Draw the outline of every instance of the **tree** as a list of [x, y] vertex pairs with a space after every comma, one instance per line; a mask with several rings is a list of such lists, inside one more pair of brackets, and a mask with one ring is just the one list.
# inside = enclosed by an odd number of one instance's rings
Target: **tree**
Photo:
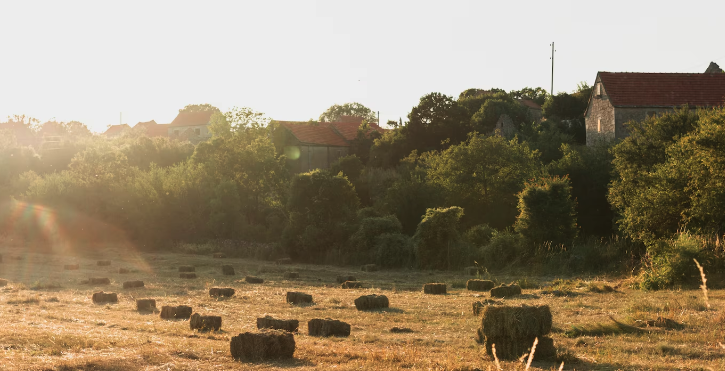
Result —
[[575, 201], [571, 196], [571, 189], [568, 178], [550, 177], [545, 177], [526, 183], [524, 188], [518, 195], [519, 200], [518, 207], [520, 213], [517, 219], [515, 227], [516, 231], [520, 233], [529, 241], [537, 245], [549, 242], [556, 246], [564, 244], [570, 245], [577, 233], [575, 206]]
[[444, 208], [428, 209], [419, 225], [413, 238], [415, 246], [415, 253], [419, 267], [423, 269], [453, 269], [459, 253], [458, 248], [458, 242], [460, 237], [457, 229], [459, 221], [465, 212], [462, 208], [454, 206], [455, 207]]
[[179, 109], [179, 113], [188, 112], [204, 112], [208, 111], [217, 112], [221, 112], [218, 108], [210, 104], [206, 103], [204, 104], [189, 104], [184, 107], [185, 108]]
[[447, 190], [447, 205], [459, 205], [470, 211], [466, 225], [487, 223], [495, 227], [505, 227], [513, 224], [516, 214], [517, 193], [523, 189], [525, 181], [539, 174], [541, 167], [537, 152], [530, 149], [526, 143], [520, 143], [515, 139], [508, 141], [499, 136], [484, 136], [473, 132], [465, 142], [433, 155], [426, 159], [428, 182]]
[[225, 136], [229, 136], [233, 134], [246, 136], [249, 141], [261, 135], [266, 130], [272, 120], [264, 114], [247, 107], [234, 107], [229, 111], [224, 113], [216, 112], [211, 116], [210, 121], [209, 129], [215, 137]]
[[546, 90], [540, 87], [534, 88], [526, 87], [520, 90], [516, 90], [509, 92], [512, 97], [518, 99], [529, 99], [535, 102], [540, 105], [544, 104], [549, 94], [548, 94]]
[[496, 124], [502, 115], [507, 115], [511, 120], [515, 127], [517, 127], [531, 119], [527, 108], [510, 98], [508, 99], [493, 99], [487, 100], [475, 114], [471, 117], [471, 125], [473, 130], [482, 133], [489, 133], [494, 131]]
[[336, 104], [332, 106], [320, 115], [319, 121], [324, 122], [338, 122], [341, 120], [341, 116], [354, 116], [363, 118], [363, 121], [372, 122], [377, 122], [377, 115], [369, 108], [357, 102], [347, 103], [340, 105]]
[[351, 146], [350, 150], [351, 154], [355, 155], [361, 160], [363, 164], [367, 164], [369, 161], [371, 148], [373, 145], [375, 140], [381, 138], [382, 134], [378, 131], [371, 128], [368, 122], [363, 122], [357, 129], [356, 137], [351, 142]]
[[446, 148], [450, 145], [462, 142], [470, 130], [469, 119], [465, 109], [459, 105], [452, 97], [437, 93], [431, 93], [420, 98], [419, 105], [412, 108], [408, 116], [408, 122], [403, 131], [413, 148], [421, 152]]

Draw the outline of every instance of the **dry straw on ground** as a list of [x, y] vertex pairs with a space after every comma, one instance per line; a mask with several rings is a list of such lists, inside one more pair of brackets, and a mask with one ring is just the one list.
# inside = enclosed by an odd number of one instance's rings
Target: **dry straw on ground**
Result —
[[230, 352], [233, 358], [241, 361], [256, 362], [267, 360], [282, 358], [292, 358], [295, 351], [295, 344], [294, 335], [287, 331], [271, 330], [264, 330], [257, 333], [245, 332], [231, 338], [230, 345]]
[[180, 278], [187, 279], [196, 279], [197, 277], [196, 273], [180, 273], [179, 276]]
[[344, 289], [352, 289], [361, 288], [363, 287], [361, 282], [355, 281], [346, 281], [341, 284], [341, 288]]
[[375, 264], [366, 264], [361, 267], [361, 270], [365, 272], [375, 272], [379, 270], [377, 265]]
[[298, 272], [285, 272], [283, 276], [283, 278], [287, 280], [296, 279], [300, 278], [300, 276]]
[[109, 260], [102, 260], [97, 262], [97, 266], [109, 266], [111, 265], [111, 261]]

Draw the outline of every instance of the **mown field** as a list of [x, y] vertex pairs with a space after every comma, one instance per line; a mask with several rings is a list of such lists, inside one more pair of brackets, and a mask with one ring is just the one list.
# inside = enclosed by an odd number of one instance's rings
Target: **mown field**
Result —
[[[101, 253], [84, 253], [76, 256], [24, 252], [21, 248], [1, 248], [0, 278], [10, 281], [0, 292], [0, 370], [246, 370], [250, 369], [381, 370], [417, 369], [426, 370], [496, 370], [496, 365], [474, 338], [480, 319], [472, 314], [472, 302], [489, 298], [488, 293], [466, 291], [464, 272], [434, 272], [400, 271], [364, 272], [339, 267], [307, 265], [276, 265], [270, 262], [168, 253], [132, 253], [106, 249]], [[725, 341], [725, 291], [709, 290], [709, 310], [699, 289], [650, 292], [629, 289], [629, 279], [532, 277], [493, 276], [498, 282], [522, 281], [525, 294], [504, 302], [512, 304], [550, 304], [554, 320], [553, 338], [558, 349], [558, 361], [532, 363], [531, 370], [558, 370], [562, 361], [566, 370], [725, 370], [725, 350], [718, 344]], [[293, 360], [261, 363], [242, 363], [231, 359], [229, 339], [240, 332], [256, 331], [256, 318], [264, 316], [300, 320], [300, 332], [295, 337], [297, 347]], [[190, 330], [188, 321], [163, 321], [158, 314], [137, 313], [134, 299], [155, 298], [158, 305], [191, 305], [196, 312], [223, 316], [221, 332], [197, 332]], [[307, 320], [328, 317], [352, 324], [351, 336], [345, 338], [323, 338], [307, 336]], [[371, 293], [384, 294], [390, 299], [390, 309], [360, 313], [352, 303], [358, 296]], [[313, 295], [314, 304], [293, 306], [284, 302], [286, 291], [302, 291]], [[342, 290], [334, 279], [340, 274], [352, 274], [365, 284], [365, 289]], [[119, 304], [97, 305], [91, 302], [91, 294], [100, 290], [119, 293]], [[420, 287], [427, 282], [447, 282], [448, 295], [424, 295]], [[236, 288], [236, 294], [230, 299], [209, 298], [208, 289], [216, 286]], [[676, 321], [678, 326], [639, 328], [660, 316]], [[194, 265], [198, 279], [179, 279], [178, 266]], [[90, 277], [109, 277], [112, 284], [94, 287], [80, 282]], [[123, 281], [144, 280], [144, 289], [122, 289]], [[500, 362], [503, 370], [524, 370], [523, 362]], [[234, 264], [236, 276], [222, 276], [221, 264]], [[250, 284], [243, 281], [245, 274], [265, 278], [264, 284]], [[389, 332], [393, 326], [412, 328], [414, 333], [398, 334]], [[299, 271], [301, 279], [283, 280], [284, 272]], [[80, 270], [65, 271], [63, 265], [79, 263]], [[112, 260], [111, 267], [97, 266], [97, 260]], [[118, 274], [119, 267], [131, 269], [128, 274]]]

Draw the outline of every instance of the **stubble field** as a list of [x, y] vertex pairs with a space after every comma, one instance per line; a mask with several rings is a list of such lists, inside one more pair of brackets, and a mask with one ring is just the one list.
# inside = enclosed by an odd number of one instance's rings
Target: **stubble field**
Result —
[[[466, 291], [464, 272], [434, 272], [400, 271], [361, 272], [351, 268], [310, 265], [276, 265], [271, 262], [169, 253], [131, 253], [107, 249], [103, 253], [63, 254], [28, 253], [19, 248], [1, 248], [0, 277], [9, 283], [0, 289], [0, 370], [290, 370], [406, 370], [497, 370], [497, 365], [474, 339], [481, 320], [472, 314], [472, 302], [490, 298], [488, 293]], [[551, 335], [558, 349], [557, 361], [532, 363], [532, 370], [558, 370], [563, 361], [565, 370], [725, 370], [724, 326], [725, 291], [709, 290], [709, 310], [699, 290], [644, 292], [628, 288], [628, 281], [597, 278], [558, 280], [553, 277], [527, 277], [493, 276], [499, 282], [521, 281], [525, 287], [523, 296], [499, 300], [507, 304], [550, 305], [554, 323]], [[295, 335], [296, 347], [293, 360], [246, 364], [232, 359], [229, 348], [230, 338], [242, 332], [256, 331], [256, 318], [266, 316], [300, 320], [300, 332]], [[166, 321], [157, 314], [136, 312], [135, 299], [155, 298], [159, 309], [164, 305], [190, 305], [197, 313], [223, 316], [222, 330], [217, 332], [198, 332], [190, 330], [188, 321]], [[307, 321], [314, 318], [333, 318], [352, 324], [351, 336], [344, 338], [324, 338], [307, 336]], [[388, 296], [391, 308], [379, 311], [357, 311], [352, 301], [359, 296], [374, 293]], [[285, 302], [286, 291], [300, 291], [313, 295], [313, 305], [290, 305]], [[363, 289], [340, 289], [335, 276], [350, 273], [365, 285]], [[119, 303], [98, 305], [91, 301], [92, 293], [100, 291], [119, 293]], [[424, 295], [420, 287], [427, 282], [446, 282], [448, 295]], [[229, 299], [214, 299], [207, 294], [210, 287], [233, 287], [237, 293]], [[179, 265], [195, 265], [198, 279], [180, 279], [178, 270]], [[677, 322], [667, 327], [646, 327], [645, 322], [662, 316]], [[109, 277], [110, 285], [92, 286], [81, 282], [91, 277]], [[523, 370], [527, 365], [517, 361], [500, 363], [503, 370]], [[145, 288], [122, 289], [123, 281], [144, 280]], [[221, 264], [233, 264], [236, 276], [222, 276]], [[245, 283], [245, 274], [264, 278], [263, 284]], [[409, 327], [414, 333], [390, 333], [391, 327]], [[283, 280], [284, 272], [299, 272], [300, 279]], [[80, 269], [67, 271], [63, 265], [78, 263]], [[111, 260], [111, 266], [97, 266], [97, 260]], [[118, 268], [129, 268], [130, 273], [118, 274]]]

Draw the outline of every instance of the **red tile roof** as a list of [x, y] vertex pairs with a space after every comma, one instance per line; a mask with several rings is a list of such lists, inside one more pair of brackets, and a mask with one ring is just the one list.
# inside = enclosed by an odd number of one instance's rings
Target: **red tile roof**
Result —
[[288, 129], [296, 139], [303, 143], [310, 144], [314, 144], [330, 146], [347, 147], [351, 145], [331, 128], [329, 123], [320, 123], [316, 124], [306, 123], [281, 122], [281, 125]]
[[519, 103], [528, 108], [540, 110], [542, 109], [540, 105], [533, 101], [533, 100], [525, 98], [521, 98], [523, 99], [516, 99]]
[[152, 120], [147, 122], [140, 122], [135, 125], [134, 128], [141, 127], [145, 128], [145, 132], [147, 136], [152, 137], [164, 136], [168, 136], [168, 129], [171, 124], [158, 124], [154, 121], [156, 120]]
[[112, 135], [114, 136], [119, 135], [130, 128], [131, 127], [127, 124], [124, 124], [120, 125], [112, 125], [102, 134], [107, 136]]
[[606, 93], [614, 107], [672, 107], [684, 105], [701, 107], [706, 106], [721, 106], [725, 101], [725, 74], [663, 73], [626, 73], [598, 72]]
[[210, 118], [214, 112], [208, 111], [204, 111], [200, 112], [180, 112], [170, 125], [170, 126], [174, 127], [181, 126], [197, 126], [206, 125], [210, 123]]
[[[348, 122], [335, 122], [330, 124], [345, 140], [349, 141], [354, 140], [357, 136], [357, 132], [359, 127], [362, 123]], [[377, 131], [382, 134], [386, 130], [373, 123], [369, 123], [371, 130]]]

